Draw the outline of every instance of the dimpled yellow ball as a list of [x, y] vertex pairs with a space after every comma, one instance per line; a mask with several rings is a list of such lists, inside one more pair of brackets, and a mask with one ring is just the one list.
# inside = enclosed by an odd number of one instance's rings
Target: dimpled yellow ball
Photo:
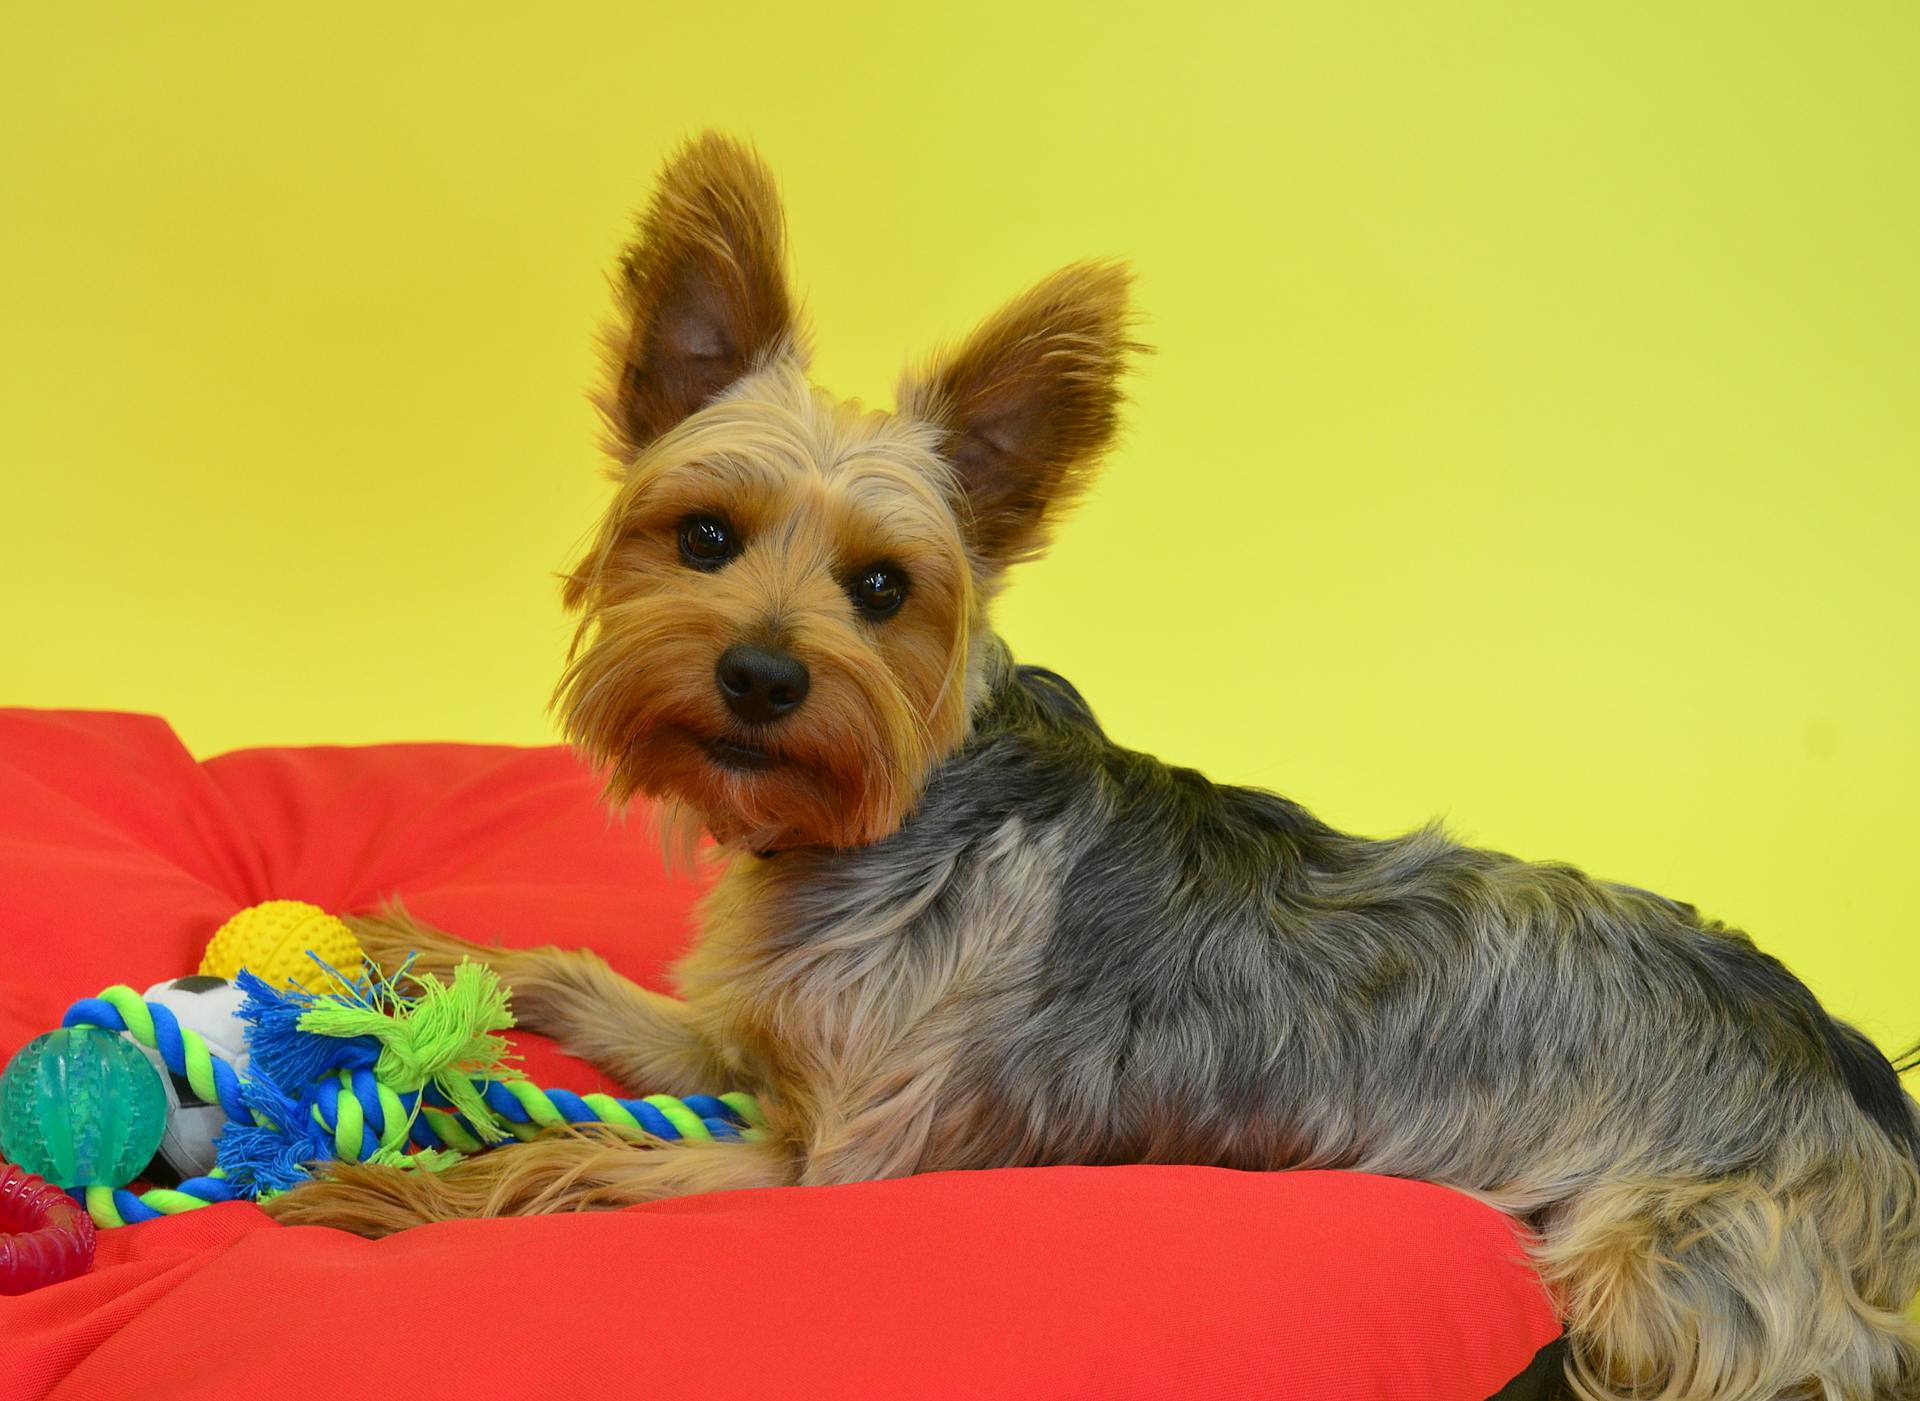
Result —
[[255, 905], [234, 915], [213, 935], [197, 972], [231, 980], [243, 966], [270, 985], [283, 988], [298, 984], [315, 989], [325, 982], [324, 974], [306, 954], [310, 951], [345, 974], [358, 972], [364, 953], [347, 924], [313, 904], [294, 900], [274, 900]]

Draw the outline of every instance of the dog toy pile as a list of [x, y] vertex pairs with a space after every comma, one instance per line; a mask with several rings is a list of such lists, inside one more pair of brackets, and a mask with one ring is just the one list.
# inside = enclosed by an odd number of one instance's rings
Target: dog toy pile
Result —
[[[69, 1007], [61, 1029], [31, 1041], [0, 1074], [0, 1154], [85, 1203], [91, 1224], [112, 1228], [225, 1201], [269, 1197], [307, 1181], [315, 1164], [335, 1159], [438, 1171], [468, 1153], [567, 1124], [601, 1124], [662, 1140], [736, 1138], [752, 1134], [764, 1123], [750, 1095], [623, 1098], [542, 1089], [509, 1074], [503, 1032], [513, 1025], [507, 994], [490, 968], [462, 963], [446, 983], [424, 975], [399, 990], [408, 973], [348, 975], [308, 950], [306, 976], [327, 991], [299, 987], [283, 952], [288, 928], [342, 947], [312, 907], [275, 901], [230, 920], [212, 944], [237, 965], [231, 982], [207, 972], [155, 986], [145, 997], [119, 985]], [[158, 1165], [182, 1179], [174, 1187], [131, 1188]], [[0, 1234], [0, 1289], [5, 1287], [7, 1252], [19, 1253], [21, 1237]], [[277, 977], [270, 980], [253, 969], [256, 954]], [[0, 1233], [20, 1229], [0, 1219]]]

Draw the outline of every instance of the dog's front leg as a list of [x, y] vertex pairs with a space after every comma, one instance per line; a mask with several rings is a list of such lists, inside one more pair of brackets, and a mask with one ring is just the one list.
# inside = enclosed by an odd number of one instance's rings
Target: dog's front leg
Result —
[[321, 1167], [316, 1178], [262, 1205], [280, 1224], [333, 1227], [371, 1238], [438, 1221], [615, 1209], [679, 1195], [791, 1184], [799, 1175], [789, 1143], [774, 1137], [727, 1141], [635, 1142], [611, 1133], [568, 1131], [482, 1153], [436, 1172], [334, 1162]]
[[412, 971], [446, 978], [457, 964], [468, 959], [492, 966], [512, 995], [512, 1009], [519, 1026], [549, 1036], [633, 1093], [696, 1094], [735, 1088], [734, 1075], [713, 1045], [699, 1032], [687, 1003], [641, 987], [613, 971], [602, 959], [588, 951], [554, 948], [510, 949], [474, 943], [418, 923], [397, 903], [376, 915], [348, 919], [371, 960], [391, 974], [410, 958]]

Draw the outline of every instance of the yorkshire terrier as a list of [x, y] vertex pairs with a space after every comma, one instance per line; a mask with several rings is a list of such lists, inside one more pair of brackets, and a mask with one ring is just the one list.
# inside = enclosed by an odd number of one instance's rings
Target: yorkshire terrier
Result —
[[563, 587], [582, 620], [555, 701], [571, 743], [603, 769], [611, 802], [647, 795], [673, 830], [710, 833], [726, 863], [672, 997], [629, 983], [588, 951], [486, 949], [390, 915], [361, 923], [375, 960], [441, 972], [472, 955], [500, 971], [520, 1017], [637, 1091], [756, 1090], [770, 1128], [737, 1142], [667, 1144], [568, 1132], [430, 1174], [339, 1164], [269, 1206], [278, 1219], [378, 1235], [445, 1218], [617, 1208], [674, 1194], [1018, 1165], [1176, 1163], [1247, 1169], [1342, 1168], [1447, 1183], [1525, 1220], [1573, 1339], [1569, 1384], [1592, 1398], [1910, 1397], [1920, 1392], [1920, 1338], [1902, 1311], [1920, 1288], [1920, 1112], [1887, 1059], [1744, 935], [1656, 894], [1461, 845], [1434, 828], [1383, 841], [1342, 834], [1280, 796], [1224, 785], [1114, 745], [1064, 679], [1014, 662], [989, 627], [989, 606], [1010, 566], [1036, 555], [1114, 437], [1131, 340], [1125, 269], [1093, 262], [1059, 271], [903, 381], [894, 413], [866, 411], [809, 385], [806, 340], [783, 270], [783, 217], [773, 181], [750, 150], [709, 134], [672, 158], [620, 264], [603, 407], [618, 488], [596, 538]]

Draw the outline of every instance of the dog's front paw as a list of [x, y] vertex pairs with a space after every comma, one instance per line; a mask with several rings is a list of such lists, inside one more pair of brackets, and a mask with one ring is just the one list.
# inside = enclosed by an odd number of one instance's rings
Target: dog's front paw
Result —
[[374, 914], [344, 916], [367, 957], [385, 976], [392, 977], [404, 966], [414, 975], [432, 975], [445, 982], [459, 963], [469, 961], [485, 963], [499, 950], [454, 936], [415, 921], [397, 902]]

